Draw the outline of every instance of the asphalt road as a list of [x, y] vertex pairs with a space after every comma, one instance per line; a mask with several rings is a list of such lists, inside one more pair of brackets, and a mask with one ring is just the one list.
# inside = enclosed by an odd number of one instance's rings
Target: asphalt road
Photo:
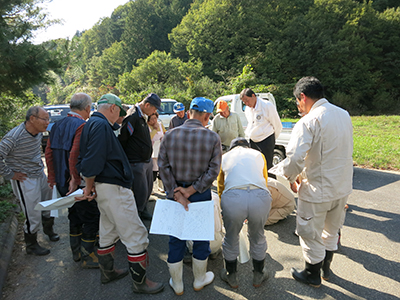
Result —
[[[295, 214], [274, 225], [265, 227], [268, 246], [266, 263], [270, 271], [271, 278], [256, 290], [252, 285], [252, 267], [250, 262], [238, 266], [240, 287], [236, 290], [231, 289], [218, 276], [220, 270], [223, 266], [222, 257], [209, 262], [208, 269], [216, 274], [215, 282], [196, 293], [192, 287], [193, 276], [191, 266], [184, 265], [184, 275], [185, 293], [179, 299], [400, 299], [400, 200], [400, 174], [355, 168], [354, 177], [354, 190], [349, 199], [349, 207], [342, 233], [341, 246], [332, 263], [333, 278], [330, 282], [324, 282], [320, 288], [313, 288], [295, 281], [290, 274], [290, 267], [302, 268], [304, 263], [298, 239], [293, 233], [295, 226]], [[129, 277], [106, 285], [100, 284], [100, 274], [98, 270], [83, 270], [72, 259], [69, 248], [68, 229], [68, 222], [65, 210], [56, 222], [55, 229], [61, 236], [61, 241], [54, 243], [40, 235], [41, 242], [52, 250], [49, 256], [41, 257], [26, 256], [20, 236], [15, 245], [7, 279], [3, 292], [3, 299], [62, 299], [66, 300], [87, 299], [171, 299], [177, 297], [168, 285], [169, 275], [166, 262], [167, 256], [168, 240], [167, 236], [150, 235], [149, 251], [150, 255], [149, 278], [167, 283], [164, 292], [154, 295], [133, 294]], [[127, 265], [125, 247], [118, 242], [116, 257], [116, 266], [123, 267]], [[155, 201], [149, 203], [153, 209]]]

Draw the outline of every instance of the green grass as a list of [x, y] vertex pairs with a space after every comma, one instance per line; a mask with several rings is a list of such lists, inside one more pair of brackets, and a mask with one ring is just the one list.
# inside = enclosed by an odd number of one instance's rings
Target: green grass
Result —
[[[353, 137], [354, 143], [353, 160], [356, 166], [371, 168], [390, 170], [400, 170], [400, 116], [386, 116], [358, 116], [352, 117], [353, 129]], [[299, 119], [282, 119], [282, 122], [297, 122]]]
[[359, 117], [352, 117], [353, 127], [354, 148], [353, 155], [353, 160], [357, 165], [371, 168], [391, 170], [400, 170], [400, 116], [361, 116]]

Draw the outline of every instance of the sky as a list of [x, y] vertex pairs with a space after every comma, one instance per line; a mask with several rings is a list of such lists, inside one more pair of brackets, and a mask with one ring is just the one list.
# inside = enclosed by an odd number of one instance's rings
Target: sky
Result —
[[77, 30], [81, 31], [89, 29], [101, 19], [99, 18], [110, 17], [115, 8], [128, 2], [128, 0], [54, 0], [49, 3], [44, 3], [40, 5], [46, 9], [49, 19], [63, 19], [63, 24], [52, 25], [45, 31], [37, 31], [36, 36], [33, 41], [36, 45], [48, 40], [60, 38], [72, 38]]

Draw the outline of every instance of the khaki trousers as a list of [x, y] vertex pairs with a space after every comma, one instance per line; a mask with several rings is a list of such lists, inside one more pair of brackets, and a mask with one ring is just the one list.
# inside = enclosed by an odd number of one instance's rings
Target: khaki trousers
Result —
[[338, 236], [338, 232], [344, 223], [345, 211], [345, 206], [347, 202], [348, 196], [334, 201], [319, 203], [315, 203], [309, 202], [299, 199], [297, 213], [296, 222], [297, 224], [296, 231], [300, 238], [300, 242], [305, 260], [312, 265], [320, 262], [325, 259], [325, 250], [332, 251], [337, 250]]
[[120, 238], [122, 243], [126, 246], [128, 253], [132, 254], [141, 253], [147, 248], [149, 242], [147, 229], [139, 218], [134, 196], [133, 195], [132, 190], [114, 184], [98, 183], [96, 181], [95, 186], [97, 194], [96, 199], [100, 213], [99, 234], [100, 237], [99, 242], [101, 249], [115, 244]]

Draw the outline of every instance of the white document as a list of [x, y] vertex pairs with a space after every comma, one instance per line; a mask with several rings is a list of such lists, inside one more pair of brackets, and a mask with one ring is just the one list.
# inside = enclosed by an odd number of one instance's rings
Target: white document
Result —
[[55, 199], [40, 202], [35, 206], [35, 210], [41, 210], [39, 211], [46, 210], [58, 210], [60, 209], [72, 207], [75, 202], [75, 197], [83, 195], [83, 191], [82, 189], [78, 189], [78, 190], [69, 195], [65, 197], [62, 197]]
[[212, 200], [192, 203], [188, 205], [189, 209], [187, 212], [184, 208], [183, 205], [175, 201], [169, 200], [158, 199], [155, 206], [150, 231], [153, 234], [170, 235], [183, 240], [207, 241], [214, 240], [214, 204]]
[[[56, 199], [61, 197], [57, 189], [56, 185], [54, 185], [52, 191], [52, 200]], [[54, 217], [58, 218], [59, 214], [58, 215], [58, 210], [51, 210], [50, 212], [50, 216], [53, 217]]]

